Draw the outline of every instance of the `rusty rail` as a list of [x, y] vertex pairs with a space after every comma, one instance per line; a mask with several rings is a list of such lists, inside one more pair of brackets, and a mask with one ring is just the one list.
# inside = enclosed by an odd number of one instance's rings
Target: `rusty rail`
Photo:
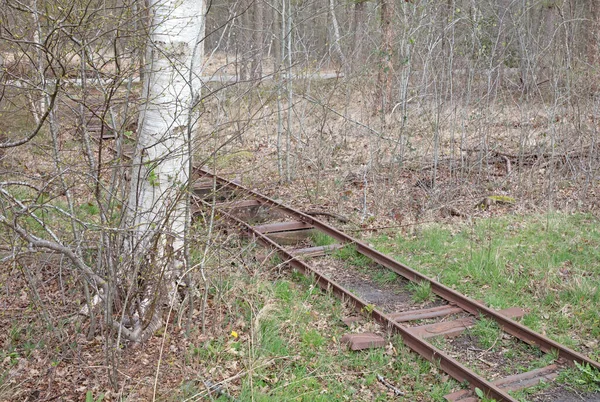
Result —
[[[538, 346], [541, 350], [547, 353], [555, 352], [568, 364], [575, 362], [582, 364], [586, 363], [600, 370], [599, 363], [536, 332], [490, 308], [457, 292], [403, 264], [398, 262], [370, 247], [364, 243], [313, 217], [296, 210], [234, 182], [220, 177], [201, 169], [195, 169], [198, 174], [212, 178], [222, 186], [241, 191], [256, 199], [263, 205], [275, 207], [304, 223], [314, 227], [343, 243], [355, 245], [357, 251], [412, 282], [428, 282], [434, 293], [451, 303], [476, 316], [484, 316], [497, 322], [504, 331], [529, 344]], [[501, 401], [517, 401], [496, 385], [475, 373], [439, 349], [410, 332], [407, 327], [397, 322], [393, 318], [376, 308], [369, 307], [370, 315], [380, 323], [401, 335], [406, 345], [426, 359], [439, 365], [441, 369], [460, 382], [468, 382], [472, 388], [479, 388], [489, 397]], [[222, 209], [221, 214], [244, 227], [265, 245], [275, 248], [283, 259], [291, 266], [308, 275], [313, 275], [321, 288], [326, 291], [330, 291], [353, 304], [360, 311], [368, 304], [334, 281], [330, 280], [283, 248], [264, 233]]]

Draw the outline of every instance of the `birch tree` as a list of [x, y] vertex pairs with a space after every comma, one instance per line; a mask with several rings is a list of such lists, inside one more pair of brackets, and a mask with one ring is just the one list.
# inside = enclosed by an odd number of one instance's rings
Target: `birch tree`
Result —
[[138, 317], [134, 322], [133, 332], [141, 341], [152, 334], [162, 322], [162, 308], [168, 294], [174, 302], [175, 283], [180, 276], [185, 262], [184, 249], [184, 236], [189, 220], [189, 204], [185, 195], [191, 172], [191, 146], [197, 118], [194, 109], [200, 99], [200, 82], [199, 77], [203, 55], [203, 42], [205, 26], [204, 5], [203, 0], [152, 0], [150, 6], [152, 14], [152, 20], [143, 93], [143, 103], [138, 124], [138, 139], [132, 169], [126, 232], [129, 234], [125, 259], [131, 258], [130, 264], [123, 265], [132, 271], [128, 278], [141, 278], [135, 285], [134, 307]]

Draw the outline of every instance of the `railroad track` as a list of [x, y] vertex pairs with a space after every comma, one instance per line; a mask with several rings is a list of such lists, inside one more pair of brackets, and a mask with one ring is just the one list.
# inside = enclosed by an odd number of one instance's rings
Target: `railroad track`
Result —
[[[195, 168], [193, 174], [193, 212], [199, 212], [202, 208], [215, 207], [220, 214], [239, 226], [260, 243], [275, 250], [286, 264], [315, 279], [321, 289], [332, 292], [351, 305], [361, 314], [366, 313], [385, 328], [401, 336], [405, 345], [461, 383], [469, 383], [469, 389], [464, 389], [444, 396], [450, 402], [477, 402], [476, 390], [497, 401], [518, 401], [507, 392], [520, 390], [557, 378], [561, 371], [575, 363], [588, 365], [600, 370], [599, 363], [526, 327], [515, 320], [526, 312], [518, 308], [496, 311], [477, 301], [473, 300], [395, 260], [328, 224], [316, 218], [249, 189], [236, 182], [220, 177], [200, 168]], [[436, 307], [423, 309], [407, 305], [399, 311], [387, 312], [355, 294], [310, 264], [307, 260], [320, 257], [347, 246], [353, 247], [357, 252], [412, 283], [426, 283], [442, 303]], [[554, 363], [537, 369], [491, 380], [484, 378], [435, 345], [434, 340], [441, 336], [455, 336], [474, 326], [481, 317], [494, 321], [504, 332], [525, 343], [539, 348], [542, 352], [556, 357]], [[339, 244], [313, 247], [286, 248], [283, 243], [297, 243], [316, 231], [331, 237]], [[258, 219], [279, 221], [256, 225]], [[437, 319], [437, 322], [420, 325], [421, 320]], [[131, 158], [129, 149], [122, 157]]]
[[[210, 206], [216, 208], [220, 214], [241, 227], [248, 234], [264, 245], [275, 250], [286, 264], [315, 279], [316, 283], [325, 291], [330, 291], [351, 304], [358, 312], [365, 313], [389, 330], [400, 335], [407, 346], [461, 383], [468, 383], [470, 388], [444, 396], [449, 401], [473, 402], [479, 400], [475, 392], [498, 401], [517, 401], [508, 392], [522, 389], [553, 380], [564, 369], [576, 363], [585, 364], [600, 369], [599, 363], [526, 327], [514, 320], [525, 312], [518, 308], [496, 311], [449, 288], [398, 262], [330, 225], [322, 221], [226, 179], [201, 169], [195, 169], [194, 200], [196, 210]], [[408, 305], [404, 311], [387, 312], [363, 299], [327, 276], [307, 261], [313, 258], [320, 257], [345, 246], [351, 246], [359, 253], [411, 282], [427, 283], [441, 301], [437, 307], [424, 309]], [[493, 380], [489, 380], [478, 374], [433, 344], [437, 336], [456, 336], [477, 323], [481, 316], [493, 321], [506, 333], [555, 357], [555, 362], [544, 367]], [[283, 239], [299, 239], [311, 232], [324, 233], [336, 240], [338, 244], [326, 246], [290, 249], [281, 244]], [[261, 216], [280, 221], [257, 225], [254, 221]], [[440, 321], [422, 325], [418, 323], [425, 319], [436, 319]]]

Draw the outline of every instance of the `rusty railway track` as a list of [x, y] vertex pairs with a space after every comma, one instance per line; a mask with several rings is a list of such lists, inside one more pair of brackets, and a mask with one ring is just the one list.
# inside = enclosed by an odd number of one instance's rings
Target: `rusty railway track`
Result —
[[[470, 390], [463, 390], [445, 396], [448, 401], [474, 402], [478, 400], [474, 392], [477, 387], [486, 397], [501, 401], [517, 401], [507, 391], [523, 389], [554, 378], [563, 367], [572, 365], [576, 362], [600, 369], [599, 363], [526, 327], [513, 319], [518, 313], [514, 308], [501, 311], [494, 310], [453, 290], [405, 265], [398, 262], [367, 245], [324, 222], [238, 184], [201, 169], [195, 169], [194, 175], [199, 178], [194, 187], [195, 194], [194, 199], [198, 204], [215, 207], [220, 214], [241, 227], [259, 242], [277, 251], [286, 264], [309, 276], [313, 276], [321, 289], [332, 292], [355, 307], [360, 312], [369, 311], [369, 315], [387, 329], [400, 335], [407, 346], [426, 359], [436, 364], [456, 381], [469, 383]], [[437, 316], [449, 316], [458, 312], [468, 314], [468, 318], [448, 322], [440, 331], [441, 335], [473, 325], [477, 318], [481, 316], [495, 321], [503, 331], [528, 344], [536, 346], [545, 353], [555, 353], [560, 363], [493, 381], [479, 375], [428, 341], [427, 329], [430, 325], [412, 327], [402, 324], [408, 321]], [[436, 295], [447, 301], [447, 305], [435, 308], [392, 314], [388, 314], [355, 295], [338, 283], [326, 277], [298, 256], [312, 257], [324, 255], [328, 250], [352, 244], [359, 253], [412, 282], [427, 282]], [[306, 248], [289, 251], [272, 238], [274, 234], [288, 233], [308, 229], [317, 230], [330, 236], [338, 241], [339, 245]], [[282, 216], [294, 220], [255, 226], [240, 217], [239, 210], [268, 208]], [[244, 197], [241, 201], [206, 202], [206, 196], [231, 192]]]
[[[441, 369], [459, 382], [469, 384], [470, 389], [458, 391], [445, 396], [448, 401], [475, 402], [479, 400], [473, 391], [478, 388], [486, 397], [501, 401], [517, 401], [507, 391], [523, 389], [555, 378], [563, 366], [571, 366], [575, 363], [587, 364], [600, 370], [599, 363], [526, 327], [513, 319], [520, 315], [518, 309], [494, 310], [477, 301], [473, 300], [395, 260], [315, 217], [294, 209], [234, 182], [218, 176], [200, 168], [195, 168], [193, 174], [195, 180], [193, 201], [197, 210], [207, 206], [217, 208], [220, 214], [241, 227], [259, 242], [277, 251], [285, 263], [308, 276], [313, 276], [321, 289], [332, 292], [355, 307], [359, 313], [369, 312], [369, 316], [391, 331], [399, 334], [408, 347]], [[536, 346], [545, 353], [553, 353], [559, 358], [557, 364], [491, 381], [479, 375], [431, 343], [428, 331], [432, 325], [408, 326], [406, 322], [434, 317], [448, 317], [456, 313], [468, 314], [467, 318], [446, 322], [435, 335], [444, 335], [459, 332], [474, 324], [478, 317], [485, 317], [496, 322], [503, 331], [528, 344]], [[331, 250], [352, 244], [356, 251], [411, 282], [427, 282], [436, 295], [447, 302], [446, 306], [388, 314], [357, 296], [335, 281], [328, 278], [300, 257], [307, 258], [321, 256]], [[271, 237], [275, 234], [291, 233], [308, 229], [320, 231], [339, 241], [337, 245], [299, 249], [289, 251]], [[280, 217], [294, 220], [257, 226], [240, 218], [236, 210], [267, 208], [278, 213]], [[242, 201], [225, 201], [211, 204], [204, 200], [207, 196], [230, 191], [243, 195]], [[114, 136], [99, 137], [104, 130], [97, 124], [92, 123], [92, 138], [100, 144], [103, 140], [113, 140]], [[131, 159], [132, 149], [122, 151], [122, 158]], [[109, 146], [110, 150], [115, 151], [114, 147]]]

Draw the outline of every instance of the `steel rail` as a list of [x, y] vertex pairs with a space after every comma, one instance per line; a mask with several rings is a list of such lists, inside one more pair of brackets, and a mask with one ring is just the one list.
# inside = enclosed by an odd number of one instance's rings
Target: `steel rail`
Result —
[[[355, 245], [358, 252], [413, 282], [428, 282], [433, 292], [449, 302], [476, 316], [485, 316], [497, 322], [503, 330], [530, 344], [536, 345], [545, 352], [558, 351], [558, 357], [564, 359], [567, 364], [571, 365], [575, 362], [582, 364], [588, 364], [600, 370], [600, 364], [534, 331], [488, 307], [455, 291], [401, 263], [397, 262], [360, 241], [317, 219], [294, 209], [232, 181], [223, 178], [201, 169], [195, 168], [198, 173], [212, 178], [222, 186], [240, 190], [257, 200], [263, 205], [272, 206], [303, 222], [308, 223], [343, 243]], [[402, 336], [404, 343], [411, 349], [428, 360], [438, 365], [445, 372], [460, 382], [468, 382], [472, 389], [480, 388], [487, 397], [502, 401], [516, 401], [507, 392], [465, 367], [442, 351], [411, 332], [408, 328], [353, 294], [339, 284], [323, 276], [316, 270], [283, 248], [277, 243], [251, 225], [223, 210], [219, 210], [222, 215], [245, 227], [250, 232], [263, 244], [275, 248], [286, 263], [308, 275], [314, 276], [320, 288], [326, 291], [331, 291], [342, 298], [349, 301], [359, 311], [364, 312], [368, 308], [371, 317]], [[212, 206], [204, 201], [205, 205]]]
[[[251, 225], [223, 210], [219, 209], [220, 214], [244, 227], [266, 246], [270, 246], [277, 250], [284, 263], [297, 269], [307, 276], [313, 276], [321, 289], [327, 292], [332, 292], [343, 300], [351, 303], [357, 311], [363, 313], [368, 310], [369, 316], [401, 336], [406, 346], [434, 364], [438, 365], [440, 369], [447, 373], [459, 382], [467, 382], [473, 389], [478, 388], [489, 398], [501, 401], [518, 402], [505, 391], [469, 369], [439, 349], [419, 337], [412, 334], [407, 327], [393, 320], [393, 318], [356, 296], [336, 282], [325, 277], [309, 265], [295, 257], [277, 243]], [[212, 207], [211, 203], [203, 202], [206, 206]]]
[[372, 248], [366, 244], [315, 218], [294, 209], [232, 181], [228, 180], [202, 169], [197, 169], [200, 174], [214, 178], [224, 186], [239, 189], [266, 204], [280, 209], [302, 221], [310, 224], [343, 243], [354, 244], [358, 252], [413, 282], [426, 282], [430, 284], [433, 292], [449, 302], [453, 303], [475, 316], [485, 316], [497, 322], [504, 331], [529, 344], [537, 346], [546, 353], [558, 352], [558, 357], [563, 358], [570, 366], [575, 362], [582, 364], [587, 364], [600, 370], [600, 364], [577, 352], [546, 337], [486, 306], [428, 277]]

